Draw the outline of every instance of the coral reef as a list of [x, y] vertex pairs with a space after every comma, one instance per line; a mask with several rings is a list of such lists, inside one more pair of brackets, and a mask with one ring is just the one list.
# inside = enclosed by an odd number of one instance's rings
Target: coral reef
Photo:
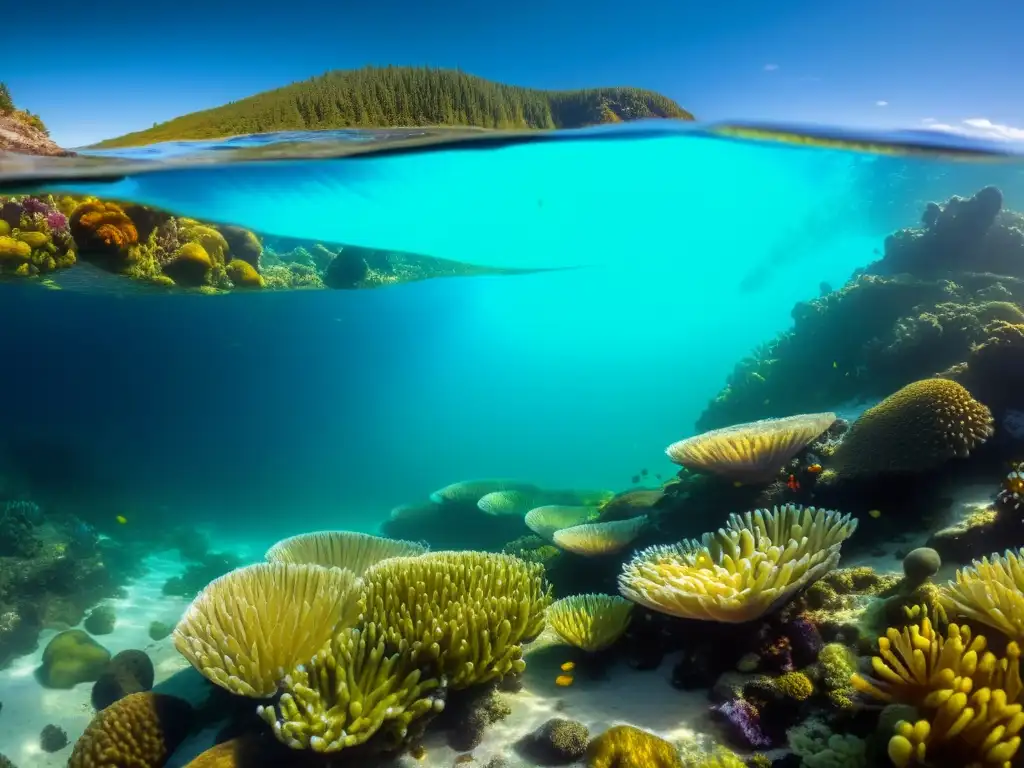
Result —
[[123, 768], [128, 765], [137, 768], [160, 768], [188, 733], [191, 723], [192, 709], [186, 702], [168, 695], [152, 693], [133, 693], [98, 713], [76, 743], [68, 763], [68, 768]]

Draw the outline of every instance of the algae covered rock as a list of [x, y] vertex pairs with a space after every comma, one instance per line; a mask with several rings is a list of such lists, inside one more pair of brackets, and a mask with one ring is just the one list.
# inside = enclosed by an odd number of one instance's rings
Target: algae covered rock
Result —
[[94, 708], [101, 710], [132, 693], [151, 690], [155, 677], [155, 670], [152, 662], [146, 653], [140, 650], [129, 649], [118, 653], [111, 660], [93, 686], [91, 697]]
[[51, 639], [44, 650], [42, 664], [38, 672], [39, 681], [46, 687], [68, 689], [79, 683], [94, 681], [101, 675], [111, 658], [110, 652], [82, 630], [72, 629], [60, 633]]
[[92, 609], [83, 623], [84, 628], [92, 635], [104, 635], [112, 633], [116, 624], [116, 613], [113, 607], [109, 605], [101, 605]]

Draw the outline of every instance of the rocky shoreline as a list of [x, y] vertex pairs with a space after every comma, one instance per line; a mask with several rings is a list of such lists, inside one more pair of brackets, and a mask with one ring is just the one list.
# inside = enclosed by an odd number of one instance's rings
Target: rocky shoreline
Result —
[[0, 153], [7, 152], [42, 156], [61, 157], [76, 156], [74, 152], [61, 148], [44, 133], [20, 121], [13, 116], [0, 114]]

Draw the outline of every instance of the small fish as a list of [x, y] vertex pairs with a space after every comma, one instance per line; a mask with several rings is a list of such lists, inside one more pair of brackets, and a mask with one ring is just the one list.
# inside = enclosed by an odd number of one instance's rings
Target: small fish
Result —
[[770, 404], [770, 399], [766, 399], [763, 401], [763, 405], [766, 406]]
[[649, 474], [648, 469], [644, 468], [642, 469], [641, 469], [640, 473], [642, 476], [646, 476]]
[[795, 491], [800, 489], [800, 485], [796, 478], [794, 474], [790, 474], [787, 483], [787, 485], [790, 489]]
[[117, 523], [124, 525], [128, 522], [126, 517], [122, 515], [117, 515], [115, 519], [116, 519]]
[[656, 479], [660, 480], [662, 479], [662, 475], [659, 473], [655, 474], [655, 476]]
[[821, 464], [816, 463], [808, 466], [806, 469], [807, 472], [813, 474], [818, 474], [822, 472], [823, 468]]
[[638, 484], [640, 481], [640, 476], [638, 475], [634, 475], [631, 479], [633, 484]]
[[868, 515], [873, 518], [877, 519], [881, 517], [881, 511], [877, 509], [873, 509], [868, 511]]
[[572, 685], [575, 679], [570, 675], [559, 675], [555, 680], [555, 684], [560, 687], [567, 687]]
[[572, 672], [575, 668], [575, 663], [571, 661], [567, 661], [560, 665], [560, 670], [564, 672]]
[[832, 365], [833, 369], [837, 369], [838, 367], [837, 363], [835, 360]]

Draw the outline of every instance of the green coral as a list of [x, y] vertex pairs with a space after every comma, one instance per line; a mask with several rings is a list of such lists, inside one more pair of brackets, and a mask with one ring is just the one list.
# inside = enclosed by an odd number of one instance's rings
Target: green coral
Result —
[[43, 653], [42, 664], [38, 674], [41, 683], [49, 688], [70, 689], [80, 682], [96, 681], [105, 669], [111, 657], [109, 651], [90, 637], [87, 633], [81, 630], [71, 629], [60, 633], [50, 640]]
[[824, 646], [819, 654], [818, 661], [822, 671], [822, 685], [827, 690], [829, 699], [839, 708], [853, 708], [855, 692], [849, 680], [857, 668], [856, 657], [852, 651], [840, 643], [831, 643]]
[[811, 719], [787, 731], [790, 749], [801, 758], [801, 765], [807, 768], [868, 768], [867, 743], [861, 738], [851, 735], [834, 733], [829, 726], [820, 721]]

